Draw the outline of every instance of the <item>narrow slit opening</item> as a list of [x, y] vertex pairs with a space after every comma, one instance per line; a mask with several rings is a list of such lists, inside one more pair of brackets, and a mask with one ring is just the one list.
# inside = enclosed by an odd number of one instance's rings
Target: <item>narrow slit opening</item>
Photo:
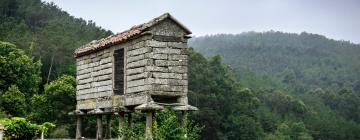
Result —
[[124, 49], [122, 48], [114, 51], [114, 94], [117, 95], [124, 95]]

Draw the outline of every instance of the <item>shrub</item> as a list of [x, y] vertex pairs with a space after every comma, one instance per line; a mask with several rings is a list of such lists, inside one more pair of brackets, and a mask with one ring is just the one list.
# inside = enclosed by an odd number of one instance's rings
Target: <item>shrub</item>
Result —
[[55, 126], [54, 124], [50, 123], [47, 122], [41, 125], [34, 124], [28, 121], [24, 118], [16, 117], [12, 117], [14, 118], [0, 120], [0, 124], [5, 124], [4, 135], [5, 140], [31, 140], [37, 136], [39, 134], [43, 133], [44, 135], [47, 133], [48, 129]]
[[30, 140], [36, 136], [38, 132], [38, 126], [27, 121], [26, 119], [17, 117], [14, 117], [9, 120], [7, 120], [3, 121], [5, 125], [4, 134], [5, 139], [12, 140]]

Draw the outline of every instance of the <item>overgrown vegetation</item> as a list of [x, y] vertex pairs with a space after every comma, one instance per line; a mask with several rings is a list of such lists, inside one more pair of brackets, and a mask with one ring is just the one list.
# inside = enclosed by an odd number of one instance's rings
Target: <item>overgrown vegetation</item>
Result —
[[39, 135], [42, 136], [47, 134], [49, 128], [55, 127], [55, 125], [51, 123], [47, 122], [41, 125], [34, 124], [24, 118], [16, 117], [14, 117], [10, 119], [0, 119], [0, 124], [4, 124], [5, 125], [4, 134], [4, 138], [7, 140], [32, 140], [35, 136]]
[[[154, 122], [153, 135], [153, 139], [158, 140], [195, 140], [199, 139], [199, 133], [201, 132], [202, 126], [200, 126], [191, 120], [190, 121], [187, 115], [182, 115], [176, 114], [173, 110], [167, 109], [164, 111], [159, 113], [155, 113]], [[133, 122], [133, 125], [130, 129], [128, 125], [120, 132], [120, 135], [128, 139], [144, 139], [145, 125], [144, 126], [145, 116], [141, 114], [135, 114]]]
[[[75, 70], [73, 54], [74, 50], [80, 46], [93, 40], [102, 38], [110, 35], [113, 33], [99, 27], [92, 21], [86, 21], [83, 19], [70, 16], [67, 12], [63, 11], [53, 3], [46, 3], [39, 0], [0, 0], [0, 40], [13, 43], [19, 48], [25, 51], [30, 57], [42, 62], [41, 71], [41, 86], [55, 79], [63, 74], [73, 75], [75, 74]], [[34, 85], [39, 84], [35, 81], [33, 81]], [[31, 90], [28, 86], [26, 89]], [[10, 79], [14, 77], [6, 77]]]

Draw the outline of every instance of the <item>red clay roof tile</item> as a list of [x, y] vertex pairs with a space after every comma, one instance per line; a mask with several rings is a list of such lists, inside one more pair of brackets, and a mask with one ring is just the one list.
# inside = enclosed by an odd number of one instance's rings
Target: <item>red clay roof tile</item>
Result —
[[89, 43], [75, 50], [75, 54], [74, 52], [75, 57], [78, 57], [93, 53], [118, 43], [124, 42], [132, 38], [139, 36], [149, 28], [162, 21], [168, 18], [172, 19], [174, 21], [180, 26], [189, 34], [191, 34], [191, 31], [189, 30], [184, 26], [180, 23], [168, 13], [166, 13], [146, 23], [131, 27], [130, 29], [120, 33], [113, 35], [97, 40], [92, 41]]

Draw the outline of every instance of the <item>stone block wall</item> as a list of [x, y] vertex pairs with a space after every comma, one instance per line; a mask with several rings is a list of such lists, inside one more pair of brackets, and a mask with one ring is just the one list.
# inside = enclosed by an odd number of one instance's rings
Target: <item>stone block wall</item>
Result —
[[165, 19], [165, 20], [153, 26], [136, 38], [133, 38], [119, 44], [115, 44], [97, 52], [77, 58], [77, 109], [84, 110], [88, 110], [98, 108], [109, 108], [115, 106], [130, 106], [142, 104], [152, 100], [157, 102], [176, 103], [180, 103], [187, 104], [188, 82], [187, 76], [188, 68], [187, 70], [188, 61], [186, 31], [171, 19]]
[[77, 68], [77, 78], [76, 76], [77, 84], [77, 94], [76, 98], [78, 103], [77, 104], [77, 109], [91, 109], [99, 107], [111, 107], [111, 97], [113, 93], [112, 80], [113, 65], [112, 60], [112, 55], [110, 49], [106, 49], [95, 53], [77, 58], [76, 62]]
[[151, 40], [146, 40], [133, 45], [127, 48], [126, 58], [126, 94], [148, 93], [152, 95], [165, 96], [177, 96], [186, 95], [188, 90], [187, 71], [187, 63], [188, 59], [187, 54], [187, 47], [186, 43], [181, 41], [177, 42], [166, 42], [161, 40], [149, 39]]

